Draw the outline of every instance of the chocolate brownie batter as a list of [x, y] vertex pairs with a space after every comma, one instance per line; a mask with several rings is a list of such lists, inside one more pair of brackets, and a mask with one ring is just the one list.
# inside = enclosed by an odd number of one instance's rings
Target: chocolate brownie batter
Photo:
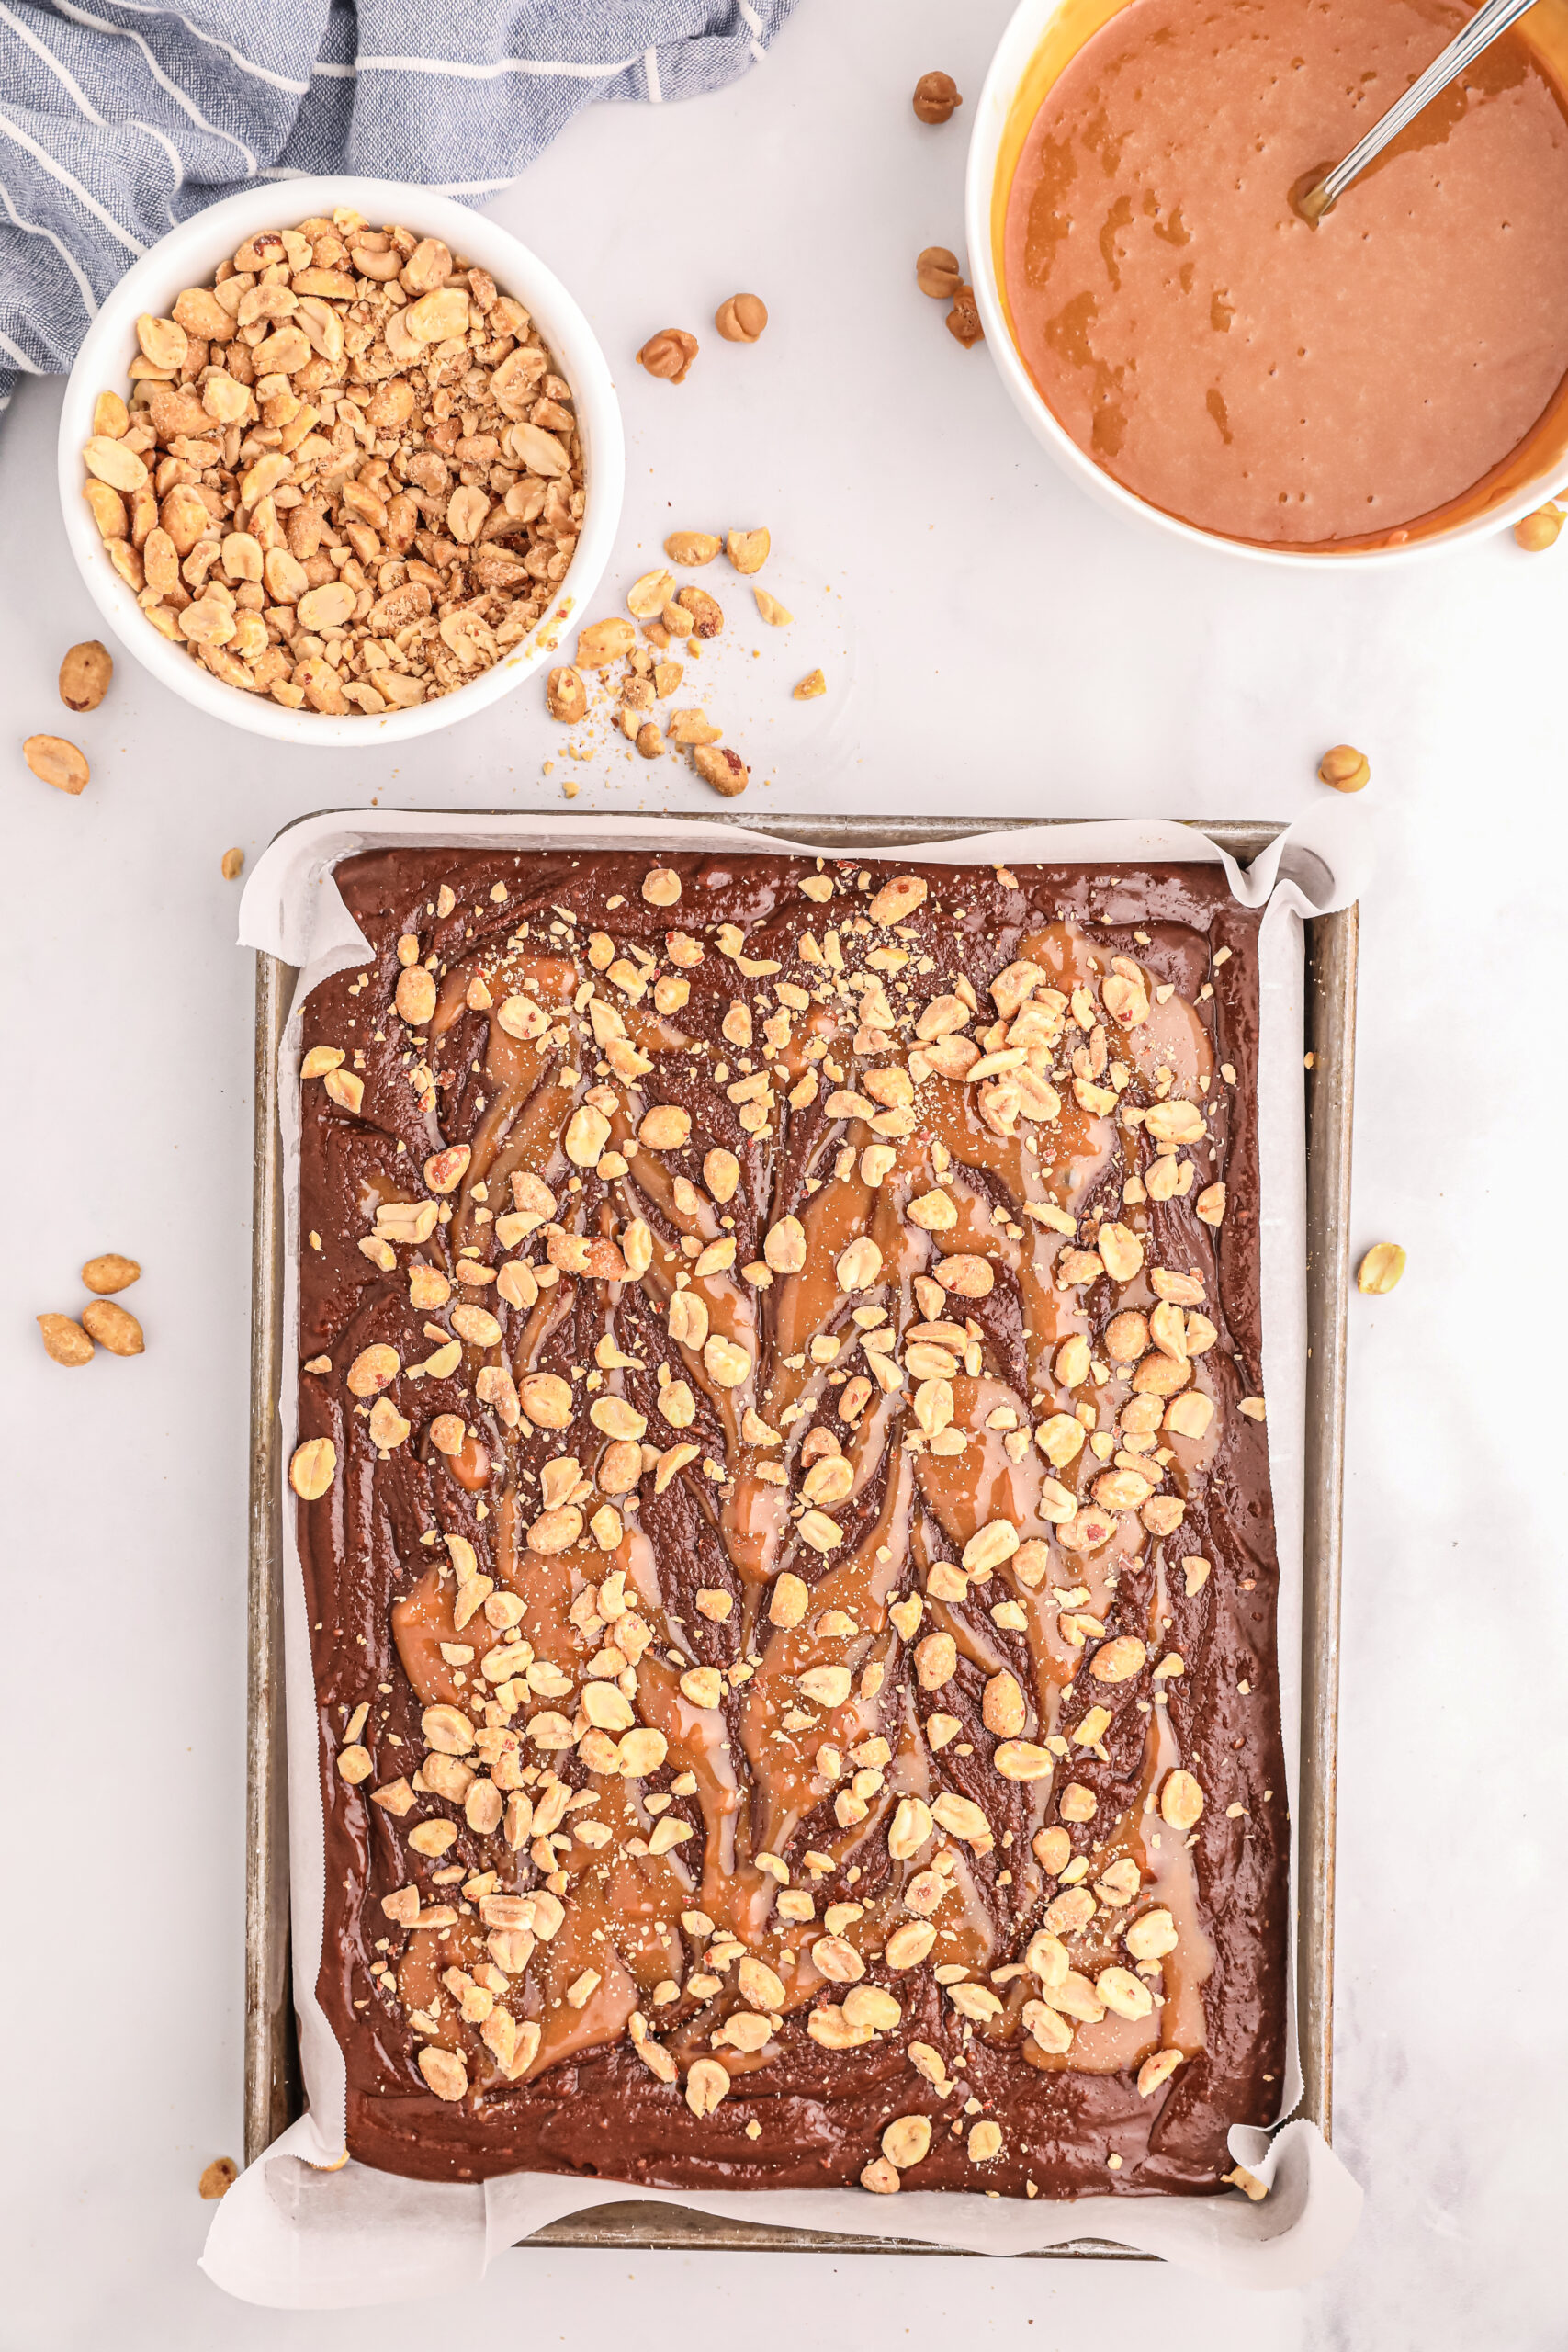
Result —
[[385, 2170], [455, 2181], [531, 2168], [665, 2187], [905, 2186], [1039, 2195], [1213, 2193], [1229, 2167], [1227, 2128], [1273, 2120], [1283, 2070], [1288, 1829], [1274, 1637], [1277, 1581], [1259, 1359], [1257, 921], [1207, 866], [985, 868], [765, 856], [536, 855], [403, 849], [352, 858], [336, 876], [371, 954], [315, 990], [303, 1013], [299, 1528], [313, 1633], [326, 1826], [326, 1942], [317, 1991], [346, 2055], [350, 2152]]

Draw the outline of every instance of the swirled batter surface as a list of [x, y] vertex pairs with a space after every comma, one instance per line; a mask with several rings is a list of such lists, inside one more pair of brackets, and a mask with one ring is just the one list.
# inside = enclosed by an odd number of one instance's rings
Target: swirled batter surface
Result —
[[1288, 1830], [1275, 1668], [1276, 1572], [1259, 1360], [1256, 918], [1206, 868], [896, 867], [770, 856], [673, 859], [406, 851], [354, 858], [337, 875], [370, 956], [315, 989], [303, 1012], [299, 1524], [313, 1628], [327, 1829], [323, 2003], [346, 2054], [351, 2150], [389, 2170], [460, 2180], [527, 2166], [669, 2186], [906, 2184], [1054, 2195], [1213, 2191], [1229, 2167], [1228, 2126], [1273, 2118], [1282, 2066]]

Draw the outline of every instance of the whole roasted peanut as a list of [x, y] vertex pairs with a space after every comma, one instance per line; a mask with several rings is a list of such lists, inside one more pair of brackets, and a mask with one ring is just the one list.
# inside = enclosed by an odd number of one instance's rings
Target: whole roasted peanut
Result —
[[103, 700], [112, 679], [113, 661], [106, 647], [99, 640], [87, 640], [73, 646], [62, 660], [59, 675], [59, 689], [62, 702], [73, 711], [82, 712], [96, 708]]
[[190, 334], [199, 338], [223, 340], [232, 336], [235, 323], [233, 316], [220, 304], [211, 288], [186, 288], [177, 298], [172, 308], [172, 315]]
[[1176, 1770], [1168, 1774], [1161, 1789], [1159, 1804], [1161, 1815], [1168, 1825], [1183, 1832], [1194, 1827], [1203, 1810], [1205, 1801], [1203, 1790], [1193, 1775], [1183, 1770]]
[[916, 268], [917, 284], [921, 292], [932, 298], [951, 300], [963, 282], [962, 272], [955, 254], [948, 249], [933, 246], [923, 250], [917, 258]]
[[434, 975], [422, 965], [417, 963], [403, 969], [400, 974], [395, 991], [394, 1001], [399, 1014], [411, 1027], [419, 1028], [429, 1023], [434, 1013], [437, 999], [437, 989]]
[[1523, 517], [1513, 527], [1513, 535], [1518, 546], [1527, 552], [1543, 551], [1552, 546], [1558, 538], [1565, 517], [1563, 509], [1554, 503], [1548, 503]]
[[680, 1106], [671, 1104], [655, 1104], [645, 1114], [638, 1129], [638, 1140], [647, 1148], [659, 1151], [680, 1149], [689, 1140], [692, 1122], [690, 1114]]
[[723, 797], [735, 797], [745, 791], [749, 779], [749, 770], [738, 753], [727, 747], [699, 746], [693, 751], [693, 763], [699, 775]]
[[890, 2164], [901, 2170], [918, 2165], [929, 2151], [931, 2141], [931, 2123], [928, 2117], [912, 2114], [897, 2119], [886, 2127], [882, 2135], [883, 2153]]
[[693, 568], [704, 565], [713, 560], [719, 551], [721, 543], [717, 536], [695, 531], [676, 531], [668, 536], [664, 544], [664, 553], [674, 562], [683, 567]]
[[984, 338], [984, 329], [979, 317], [972, 288], [967, 283], [960, 282], [954, 292], [953, 306], [947, 315], [945, 322], [950, 334], [967, 349]]
[[89, 478], [84, 486], [84, 496], [105, 542], [126, 539], [130, 524], [124, 500], [118, 492], [96, 478]]
[[964, 102], [953, 77], [944, 72], [931, 71], [921, 75], [915, 87], [912, 102], [914, 110], [919, 119], [930, 125], [939, 125], [946, 122]]
[[765, 304], [755, 294], [740, 293], [728, 298], [718, 309], [714, 322], [721, 336], [732, 342], [754, 343], [766, 328], [769, 315]]
[[1148, 1324], [1144, 1315], [1135, 1310], [1123, 1310], [1112, 1317], [1105, 1332], [1105, 1349], [1112, 1363], [1124, 1363], [1136, 1362], [1147, 1349], [1149, 1336]]
[[220, 861], [220, 874], [225, 880], [237, 879], [244, 865], [244, 852], [237, 846], [226, 849]]
[[638, 728], [635, 740], [636, 749], [642, 757], [651, 760], [661, 755], [665, 748], [664, 738], [656, 722], [648, 719]]
[[138, 1261], [119, 1253], [101, 1253], [86, 1262], [81, 1270], [81, 1278], [85, 1287], [99, 1296], [114, 1294], [134, 1283], [140, 1277], [141, 1269]]
[[651, 335], [637, 354], [637, 360], [652, 377], [677, 384], [683, 382], [698, 349], [697, 339], [685, 330], [669, 328]]
[[118, 492], [131, 492], [145, 487], [148, 481], [148, 469], [140, 456], [118, 440], [106, 435], [94, 435], [84, 446], [84, 460], [91, 476]]
[[132, 1357], [144, 1351], [144, 1339], [140, 1322], [129, 1311], [106, 1298], [99, 1298], [89, 1304], [83, 1311], [82, 1323], [88, 1334], [111, 1354]]
[[57, 1314], [44, 1314], [37, 1317], [47, 1354], [56, 1363], [70, 1367], [79, 1366], [90, 1361], [94, 1352], [92, 1341], [84, 1329], [70, 1317]]
[[94, 435], [116, 439], [122, 438], [129, 428], [130, 418], [126, 401], [114, 391], [103, 391], [96, 396], [92, 417], [92, 432]]
[[331, 1439], [317, 1438], [305, 1441], [296, 1449], [289, 1464], [289, 1482], [295, 1492], [303, 1499], [309, 1501], [319, 1499], [329, 1491], [335, 1476], [336, 1449]]
[[1364, 1295], [1386, 1295], [1394, 1288], [1402, 1277], [1407, 1262], [1405, 1250], [1400, 1245], [1384, 1242], [1372, 1245], [1362, 1259], [1357, 1272], [1357, 1288]]
[[566, 723], [575, 723], [585, 715], [587, 705], [586, 684], [576, 669], [563, 665], [550, 670], [547, 683], [547, 706], [550, 716]]
[[142, 314], [137, 321], [137, 334], [143, 354], [156, 369], [175, 373], [183, 367], [188, 349], [188, 337], [185, 329], [175, 322], [150, 314]]
[[1338, 744], [1325, 752], [1318, 764], [1317, 775], [1322, 782], [1341, 792], [1354, 792], [1362, 789], [1370, 780], [1370, 763], [1364, 754], [1349, 744]]
[[88, 763], [79, 749], [66, 740], [51, 735], [38, 734], [26, 739], [23, 746], [24, 757], [32, 772], [50, 786], [73, 796], [79, 795], [91, 776]]
[[732, 1153], [716, 1147], [705, 1155], [703, 1169], [704, 1180], [714, 1198], [721, 1204], [726, 1204], [733, 1197], [739, 1186], [741, 1172], [739, 1163]]

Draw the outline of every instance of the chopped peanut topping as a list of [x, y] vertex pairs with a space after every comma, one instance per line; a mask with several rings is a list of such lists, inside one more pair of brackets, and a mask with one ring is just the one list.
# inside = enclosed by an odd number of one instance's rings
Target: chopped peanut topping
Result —
[[[638, 2093], [725, 2160], [764, 2129], [806, 2037], [815, 2064], [890, 2063], [878, 2131], [844, 2160], [877, 2193], [972, 2165], [1003, 2189], [1022, 2160], [1007, 2070], [1083, 2066], [1150, 2099], [1212, 2030], [1201, 1993], [1215, 1932], [1196, 1865], [1261, 1832], [1259, 1794], [1209, 1729], [1217, 1657], [1251, 1656], [1255, 1620], [1231, 1614], [1247, 1534], [1207, 1489], [1249, 1406], [1228, 1266], [1258, 1227], [1252, 1201], [1225, 1216], [1230, 1134], [1246, 1107], [1221, 1007], [1178, 992], [1209, 965], [1175, 927], [1035, 913], [1032, 875], [884, 865], [487, 851], [408, 894], [393, 854], [366, 967], [333, 977], [307, 1004], [301, 1116], [344, 1174], [354, 1228], [317, 1237], [301, 1274], [310, 1429], [291, 1462], [304, 1544], [370, 1545], [382, 1596], [346, 1649], [318, 1631], [330, 1792], [370, 1860], [377, 1957], [355, 1995], [417, 2088], [484, 2116], [568, 2063], [590, 2088], [616, 2042], [637, 2052]], [[625, 661], [627, 711], [646, 725], [657, 665], [636, 620], [695, 639], [723, 628], [717, 600], [657, 570], [630, 590], [630, 616], [583, 627], [572, 675]], [[761, 534], [731, 534], [731, 561], [747, 571]]]

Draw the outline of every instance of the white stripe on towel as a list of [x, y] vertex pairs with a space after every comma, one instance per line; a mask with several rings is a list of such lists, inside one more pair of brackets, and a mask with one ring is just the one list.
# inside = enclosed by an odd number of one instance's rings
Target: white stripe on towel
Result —
[[160, 67], [147, 41], [132, 28], [119, 27], [95, 16], [68, 0], [51, 0], [60, 16], [97, 31], [131, 41], [141, 52], [154, 79], [197, 126], [237, 149], [245, 160], [247, 176], [254, 176], [257, 158], [241, 140], [209, 121], [197, 107]]
[[0, 6], [0, 17], [27, 46], [36, 53], [69, 93], [85, 115], [97, 127], [105, 127], [105, 119], [90, 102], [75, 79], [65, 66], [9, 8]]
[[486, 63], [433, 58], [361, 54], [357, 62], [357, 72], [400, 72], [485, 80], [513, 74], [535, 76], [590, 79], [613, 78], [639, 62], [636, 57], [603, 64], [565, 62], [507, 60]]
[[140, 258], [148, 249], [122, 228], [96, 198], [60, 164], [6, 116], [0, 111], [0, 136], [7, 137], [34, 157], [42, 169], [70, 190], [85, 209], [100, 221], [121, 244]]
[[[128, 11], [163, 18], [171, 17], [196, 39], [225, 54], [236, 65], [257, 79], [295, 96], [305, 96], [309, 84], [278, 74], [258, 63], [178, 12], [161, 5], [145, 6], [145, 0], [116, 0], [116, 4]], [[113, 31], [120, 28], [107, 25], [102, 28]]]

